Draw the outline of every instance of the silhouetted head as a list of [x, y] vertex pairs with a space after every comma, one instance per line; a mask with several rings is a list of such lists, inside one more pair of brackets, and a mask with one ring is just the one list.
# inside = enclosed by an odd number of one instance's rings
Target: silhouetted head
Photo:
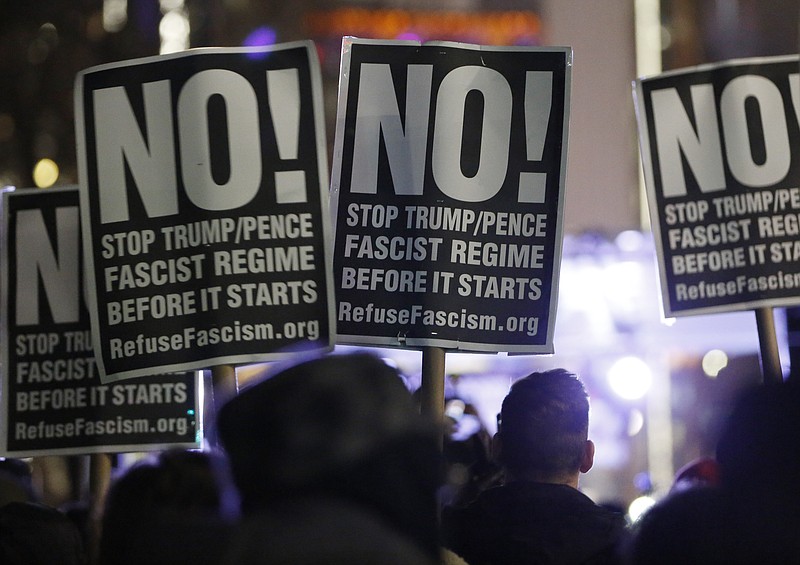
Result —
[[440, 476], [438, 443], [441, 431], [421, 415], [399, 373], [380, 359], [370, 354], [355, 353], [321, 357], [299, 363], [244, 389], [222, 407], [217, 419], [219, 437], [229, 457], [235, 481], [241, 493], [243, 511], [247, 514], [269, 508], [278, 502], [312, 496], [336, 497], [359, 504], [380, 515], [428, 549], [436, 550], [436, 492]]
[[573, 374], [563, 369], [555, 369], [543, 372], [535, 372], [515, 382], [503, 402], [498, 424], [499, 460], [514, 477], [556, 482], [564, 478], [588, 471], [592, 464], [593, 446], [588, 440], [588, 423], [589, 405], [588, 396], [581, 381]]
[[0, 563], [7, 565], [46, 565], [50, 564], [79, 565], [86, 562], [86, 553], [80, 533], [76, 525], [60, 511], [42, 504], [31, 502], [11, 502], [0, 508]]
[[800, 430], [800, 387], [792, 383], [764, 385], [749, 389], [740, 396], [723, 428], [717, 447], [717, 458], [722, 485], [746, 492], [755, 490], [777, 492], [798, 496], [797, 480], [800, 475], [800, 442], [797, 437]]
[[135, 563], [193, 563], [198, 565], [215, 562], [222, 554], [232, 521], [238, 515], [238, 496], [228, 475], [226, 460], [218, 453], [177, 450], [164, 451], [151, 459], [143, 460], [128, 469], [112, 483], [107, 496], [102, 522], [102, 532], [99, 548], [99, 563], [106, 565], [131, 565]]

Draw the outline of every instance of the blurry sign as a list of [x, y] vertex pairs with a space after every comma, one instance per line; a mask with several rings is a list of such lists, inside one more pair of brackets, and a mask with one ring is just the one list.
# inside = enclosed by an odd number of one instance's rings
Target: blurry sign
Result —
[[387, 42], [346, 38], [342, 62], [332, 184], [336, 230], [334, 273], [337, 292], [338, 332], [342, 342], [396, 346], [434, 346], [464, 350], [551, 353], [562, 237], [562, 217], [571, 62], [570, 48], [485, 47], [452, 43]]
[[635, 95], [641, 148], [652, 226], [657, 241], [664, 311], [668, 317], [796, 304], [800, 301], [800, 92], [797, 56], [771, 58], [739, 60], [675, 71], [635, 81]]
[[2, 298], [2, 415], [0, 419], [0, 454], [14, 456], [161, 449], [167, 444], [198, 448], [200, 439], [196, 377], [191, 373], [155, 376], [140, 384], [101, 384], [94, 362], [88, 312], [84, 302], [77, 187], [62, 189], [8, 191], [3, 193]]
[[88, 236], [84, 242], [89, 274], [88, 286], [98, 365], [105, 381], [219, 364], [265, 361], [288, 355], [289, 349], [330, 350], [334, 331], [330, 269], [327, 166], [318, 63], [310, 41], [259, 48], [204, 49], [95, 67], [78, 74], [75, 97], [81, 186], [82, 222]]

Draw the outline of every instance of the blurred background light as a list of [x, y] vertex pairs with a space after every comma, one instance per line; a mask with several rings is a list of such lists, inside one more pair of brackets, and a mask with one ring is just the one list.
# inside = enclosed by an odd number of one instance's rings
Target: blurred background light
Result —
[[260, 26], [248, 34], [245, 38], [242, 44], [245, 46], [255, 47], [256, 46], [266, 46], [275, 45], [277, 38], [277, 33], [274, 28], [267, 26]]
[[637, 435], [642, 429], [645, 422], [644, 415], [641, 411], [637, 409], [633, 409], [629, 414], [628, 421], [628, 427], [627, 432], [629, 437], [633, 437]]
[[726, 353], [718, 349], [712, 349], [703, 356], [702, 365], [703, 370], [706, 375], [711, 378], [715, 378], [719, 375], [720, 371], [728, 365], [728, 357]]
[[121, 31], [126, 25], [128, 16], [127, 13], [128, 7], [127, 0], [103, 0], [102, 20], [103, 28], [106, 32], [113, 33]]
[[160, 0], [160, 5], [163, 15], [159, 24], [159, 32], [161, 40], [160, 54], [167, 54], [181, 51], [189, 48], [190, 44], [190, 24], [188, 16], [183, 7], [183, 0]]
[[631, 523], [635, 522], [648, 510], [656, 503], [655, 499], [649, 496], [645, 495], [632, 500], [628, 508], [628, 516], [631, 522]]
[[637, 230], [623, 230], [613, 240], [622, 252], [635, 252], [646, 248], [648, 241], [648, 236], [644, 232]]
[[637, 400], [645, 396], [651, 385], [652, 381], [652, 373], [646, 363], [639, 358], [634, 356], [628, 356], [617, 360], [609, 369], [607, 375], [608, 382], [612, 390], [621, 398], [628, 400]]
[[34, 167], [33, 174], [34, 183], [39, 188], [47, 188], [53, 186], [58, 179], [59, 175], [59, 167], [54, 161], [48, 158], [44, 158], [39, 160]]

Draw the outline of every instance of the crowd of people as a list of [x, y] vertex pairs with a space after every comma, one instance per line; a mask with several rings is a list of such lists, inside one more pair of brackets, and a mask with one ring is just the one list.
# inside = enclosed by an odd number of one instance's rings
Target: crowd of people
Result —
[[365, 352], [315, 357], [269, 373], [223, 404], [215, 419], [219, 450], [165, 450], [123, 471], [110, 485], [98, 529], [87, 528], [85, 520], [37, 501], [26, 462], [9, 459], [0, 462], [0, 564], [121, 564], [418, 565], [591, 564], [792, 563], [800, 561], [800, 491], [796, 483], [800, 465], [800, 389], [791, 382], [757, 386], [740, 397], [723, 429], [715, 457], [681, 472], [672, 491], [633, 525], [620, 513], [595, 503], [580, 490], [580, 476], [592, 468], [596, 447], [589, 437], [589, 398], [579, 377], [564, 369], [536, 372], [515, 381], [503, 402], [495, 437], [478, 443], [468, 460], [473, 472], [460, 490], [441, 497], [446, 475], [441, 425], [425, 417], [399, 373], [381, 359]]

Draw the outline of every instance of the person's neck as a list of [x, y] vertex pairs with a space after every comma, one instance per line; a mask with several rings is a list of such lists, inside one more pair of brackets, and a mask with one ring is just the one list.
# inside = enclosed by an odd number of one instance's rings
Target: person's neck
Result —
[[534, 471], [524, 472], [513, 472], [506, 469], [506, 483], [517, 482], [533, 482], [549, 484], [556, 484], [569, 486], [578, 490], [580, 472], [553, 475]]

